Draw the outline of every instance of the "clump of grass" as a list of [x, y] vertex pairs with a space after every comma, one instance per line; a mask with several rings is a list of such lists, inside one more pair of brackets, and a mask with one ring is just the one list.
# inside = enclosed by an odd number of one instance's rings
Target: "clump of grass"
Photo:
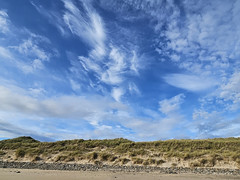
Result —
[[156, 164], [156, 160], [154, 159], [148, 159], [150, 165], [151, 164]]
[[124, 158], [120, 159], [120, 160], [123, 165], [128, 163], [128, 162], [131, 160], [127, 158]]
[[74, 157], [71, 157], [67, 155], [58, 155], [55, 160], [55, 162], [67, 162], [74, 161]]
[[234, 153], [232, 153], [231, 157], [233, 161], [235, 161], [239, 159], [240, 159], [240, 153], [238, 152]]
[[140, 158], [133, 158], [132, 160], [134, 164], [142, 164], [144, 160]]
[[55, 162], [61, 161], [65, 161], [67, 157], [66, 155], [58, 155], [55, 160]]
[[201, 166], [199, 162], [191, 162], [190, 165], [191, 168], [198, 167], [200, 167]]
[[16, 158], [20, 158], [18, 157], [23, 158], [24, 157], [26, 153], [24, 149], [19, 148], [19, 149], [16, 150], [15, 154]]
[[87, 156], [88, 159], [91, 160], [96, 160], [98, 157], [98, 153], [96, 152], [92, 152], [91, 154], [90, 152]]
[[98, 166], [102, 166], [104, 164], [100, 161], [96, 160], [95, 162], [94, 160], [94, 164]]
[[148, 160], [144, 160], [143, 165], [145, 166], [149, 165], [149, 161]]
[[141, 156], [148, 154], [147, 153], [147, 151], [143, 149], [138, 149], [140, 150], [134, 150], [131, 152], [129, 154], [130, 157]]
[[4, 156], [6, 153], [6, 152], [0, 150], [0, 156]]
[[118, 157], [116, 156], [111, 156], [109, 160], [111, 162], [115, 161]]
[[186, 153], [183, 155], [183, 159], [186, 160], [190, 159], [191, 157], [190, 153]]
[[40, 148], [28, 148], [30, 149], [26, 149], [26, 154], [30, 156], [31, 157], [37, 156], [44, 153], [45, 152], [44, 149]]
[[209, 158], [208, 162], [209, 162], [208, 166], [210, 167], [214, 167], [216, 163], [216, 158], [214, 157], [210, 157], [212, 158]]
[[150, 158], [149, 159], [145, 159], [143, 163], [143, 165], [153, 165], [159, 163], [157, 160]]
[[238, 168], [240, 168], [240, 160], [238, 160], [236, 161]]
[[202, 159], [200, 159], [199, 162], [199, 166], [205, 166], [208, 162], [208, 160], [204, 158]]
[[39, 156], [34, 156], [31, 161], [34, 162], [42, 160]]
[[[81, 139], [75, 140], [70, 140], [54, 142], [40, 142], [30, 137], [20, 137], [14, 139], [4, 140], [0, 141], [0, 156], [4, 156], [4, 152], [11, 150], [15, 151], [16, 158], [24, 157], [28, 157], [33, 159], [38, 156], [44, 159], [50, 158], [54, 155], [60, 154], [58, 158], [59, 162], [64, 161], [79, 160], [86, 159], [92, 162], [99, 161], [105, 161], [119, 163], [123, 161], [121, 157], [125, 157], [131, 159], [134, 164], [138, 164], [159, 165], [165, 162], [165, 161], [158, 160], [159, 158], [170, 159], [174, 157], [180, 161], [183, 160], [193, 162], [193, 166], [207, 166], [211, 167], [220, 161], [228, 161], [240, 162], [240, 138], [224, 138], [200, 140], [172, 140], [148, 142], [134, 142], [121, 138], [117, 139], [93, 140], [85, 140]], [[145, 160], [138, 160], [140, 159], [147, 159]]]
[[111, 159], [112, 158], [112, 154], [105, 153], [101, 153], [100, 156], [100, 160], [103, 161], [107, 161]]
[[167, 161], [165, 161], [161, 159], [162, 160], [157, 160], [156, 163], [158, 165], [160, 165], [166, 162]]

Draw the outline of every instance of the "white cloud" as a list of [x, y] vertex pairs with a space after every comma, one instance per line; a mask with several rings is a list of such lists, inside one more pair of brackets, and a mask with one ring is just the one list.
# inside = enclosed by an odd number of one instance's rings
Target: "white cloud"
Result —
[[118, 127], [114, 127], [107, 125], [102, 125], [100, 126], [92, 132], [90, 133], [89, 131], [88, 135], [89, 133], [89, 138], [94, 138], [99, 137], [101, 139], [111, 138], [111, 139], [115, 138], [119, 138], [120, 136], [123, 137], [124, 135], [124, 133], [122, 129]]
[[133, 75], [138, 75], [139, 64], [138, 59], [136, 52], [137, 51], [133, 51], [130, 53], [126, 52], [125, 49], [118, 48], [111, 45], [111, 50], [109, 53], [109, 62], [107, 62], [107, 69], [102, 73], [101, 80], [106, 83], [108, 84], [117, 85], [122, 84], [125, 79], [125, 75], [132, 74], [133, 71]]
[[[128, 16], [135, 16], [127, 12], [127, 8], [130, 7], [135, 10], [154, 21], [154, 29], [159, 38], [155, 38], [156, 44], [156, 51], [158, 51], [160, 55], [166, 57], [165, 60], [169, 59], [171, 61], [180, 68], [186, 71], [193, 73], [197, 76], [202, 76], [202, 72], [211, 71], [214, 76], [220, 79], [230, 66], [235, 67], [239, 67], [240, 49], [240, 26], [238, 18], [240, 10], [239, 1], [229, 1], [225, 0], [221, 1], [215, 1], [207, 2], [203, 0], [198, 0], [194, 1], [188, 0], [177, 3], [171, 0], [165, 1], [137, 1], [129, 0], [119, 3], [112, 1], [108, 1], [102, 0], [102, 5], [106, 5], [112, 9]], [[193, 87], [188, 87], [192, 92], [197, 90]], [[208, 86], [210, 86], [208, 79], [207, 81]], [[204, 85], [199, 85], [201, 89]]]
[[[129, 75], [133, 76], [138, 75], [140, 66], [139, 58], [135, 47], [133, 46], [130, 48], [118, 43], [120, 39], [111, 39], [111, 41], [107, 41], [105, 25], [101, 17], [93, 6], [91, 1], [82, 1], [62, 0], [64, 7], [63, 14], [59, 14], [59, 12], [44, 9], [43, 6], [37, 5], [33, 3], [32, 4], [39, 12], [48, 18], [50, 22], [56, 26], [66, 36], [66, 29], [70, 30], [72, 34], [76, 35], [87, 44], [90, 48], [89, 52], [87, 56], [76, 56], [79, 61], [73, 60], [72, 56], [70, 61], [72, 66], [69, 68], [71, 73], [69, 78], [73, 80], [72, 76], [78, 76], [77, 80], [85, 85], [85, 88], [89, 90], [92, 89], [106, 93], [107, 90], [105, 86], [109, 87], [108, 93], [113, 91], [113, 87], [119, 87], [117, 86], [125, 87], [124, 92], [128, 91], [128, 82], [125, 82], [125, 76]], [[137, 87], [135, 87], [130, 89], [138, 93]], [[54, 17], [56, 17], [56, 21], [54, 21]], [[58, 20], [62, 18], [62, 20]]]
[[93, 82], [92, 77], [97, 79], [98, 80], [101, 73], [101, 66], [100, 66], [91, 59], [87, 57], [79, 56], [78, 56], [71, 52], [67, 52], [68, 61], [69, 60], [71, 65], [69, 69], [70, 72], [68, 76], [69, 80], [69, 81], [73, 80], [84, 86], [81, 86], [81, 89], [84, 90], [90, 90], [94, 89], [94, 91], [101, 91], [97, 83]]
[[31, 95], [33, 97], [39, 98], [37, 97], [43, 97], [47, 92], [45, 89], [41, 88], [30, 88], [28, 89], [29, 95]]
[[219, 85], [215, 90], [203, 97], [199, 99], [200, 107], [193, 112], [193, 118], [194, 122], [192, 123], [190, 128], [192, 128], [193, 132], [197, 134], [198, 138], [224, 137], [235, 136], [239, 136], [240, 134], [238, 133], [240, 128], [239, 113], [237, 113], [240, 108], [240, 75], [239, 71], [235, 71], [235, 72], [231, 74], [227, 74], [224, 76], [218, 79]]
[[182, 104], [185, 97], [185, 95], [183, 94], [179, 94], [169, 99], [166, 99], [159, 101], [159, 110], [163, 113], [167, 115], [171, 113], [173, 113], [179, 110], [180, 109], [180, 105]]
[[[26, 74], [32, 73], [36, 70], [41, 70], [45, 69], [44, 63], [45, 61], [49, 61], [51, 57], [55, 57], [58, 55], [58, 51], [53, 47], [51, 45], [51, 49], [46, 49], [50, 47], [51, 43], [49, 39], [43, 36], [35, 34], [30, 31], [26, 29], [21, 29], [21, 33], [17, 32], [15, 32], [15, 27], [13, 26], [14, 28], [13, 33], [17, 35], [19, 37], [19, 41], [21, 41], [21, 43], [15, 42], [15, 44], [11, 42], [11, 46], [8, 46], [8, 49], [0, 46], [0, 56], [5, 57], [3, 58], [11, 59], [12, 66], [16, 67]], [[28, 37], [28, 38], [21, 40], [22, 34]], [[11, 36], [8, 38], [13, 38], [12, 35], [8, 35]]]
[[177, 62], [180, 60], [180, 56], [179, 56], [175, 54], [171, 55], [171, 60]]
[[107, 68], [103, 73], [101, 77], [101, 80], [106, 83], [114, 85], [122, 83], [123, 79], [123, 74], [125, 73], [127, 66], [124, 55], [120, 50], [114, 47], [112, 47], [112, 49], [109, 55], [110, 61], [107, 65]]
[[32, 66], [34, 69], [44, 69], [44, 66], [41, 60], [37, 59], [35, 59], [34, 61], [33, 59]]
[[137, 56], [136, 51], [133, 51], [133, 58], [132, 56], [131, 62], [130, 69], [137, 74], [138, 74], [139, 65], [138, 61], [138, 57]]
[[89, 45], [94, 49], [90, 52], [90, 57], [95, 58], [100, 58], [105, 55], [105, 46], [104, 42], [106, 38], [103, 21], [102, 20], [100, 16], [93, 10], [89, 3], [83, 1], [82, 4], [85, 11], [85, 12], [84, 16], [83, 14], [75, 5], [72, 1], [68, 1], [64, 0], [64, 5], [67, 10], [64, 14], [63, 18], [65, 23], [72, 33], [78, 36], [82, 39]]
[[[71, 62], [71, 66], [70, 70], [75, 76], [80, 77], [78, 80], [85, 84], [85, 87], [88, 87], [105, 94], [111, 93], [115, 100], [120, 101], [120, 97], [124, 95], [124, 94], [128, 92], [135, 95], [139, 95], [140, 91], [134, 83], [127, 79], [128, 76], [134, 76], [138, 75], [139, 63], [137, 56], [135, 51], [126, 52], [124, 48], [120, 48], [109, 44], [108, 58], [103, 61], [99, 61], [94, 59], [90, 57], [78, 56], [78, 62], [75, 57], [72, 53], [68, 53]], [[121, 87], [121, 91], [116, 91], [117, 87]]]
[[[141, 94], [138, 88], [134, 83], [127, 80], [126, 76], [130, 75], [133, 76], [138, 75], [139, 64], [135, 51], [128, 53], [122, 49], [112, 45], [110, 45], [108, 59], [102, 62], [96, 60], [89, 57], [78, 56], [78, 61], [74, 60], [76, 57], [73, 55], [68, 56], [71, 60], [72, 67], [70, 68], [71, 72], [77, 75], [82, 83], [87, 83], [89, 87], [93, 88], [95, 90], [100, 91], [105, 94], [108, 94], [109, 92], [104, 86], [110, 86], [111, 91], [110, 92], [116, 101], [120, 101], [121, 97], [126, 93], [129, 92], [132, 94], [137, 95]], [[115, 87], [122, 87], [119, 89]], [[71, 54], [73, 53], [68, 53]]]
[[135, 140], [151, 140], [162, 139], [177, 138], [181, 138], [182, 132], [178, 132], [175, 128], [178, 127], [184, 128], [185, 124], [184, 119], [182, 115], [178, 113], [172, 113], [168, 115], [164, 118], [157, 114], [154, 119], [143, 118], [139, 117], [133, 117], [129, 115], [129, 114], [125, 112], [119, 111], [116, 115], [116, 116], [123, 126], [127, 128], [130, 128], [133, 133], [133, 134], [129, 136], [130, 139]]
[[[159, 39], [157, 40], [158, 48], [160, 54], [168, 57], [180, 67], [193, 73], [196, 73], [196, 67], [198, 67], [198, 73], [201, 73], [205, 71], [210, 71], [217, 76], [221, 76], [223, 72], [229, 68], [229, 62], [233, 66], [240, 66], [237, 60], [240, 56], [240, 51], [239, 47], [240, 39], [240, 26], [236, 18], [239, 14], [239, 1], [211, 1], [211, 3], [204, 1], [192, 1], [186, 0], [181, 3], [181, 6], [175, 3], [175, 4], [168, 1], [152, 12], [161, 12], [161, 8], [167, 9], [161, 13], [161, 16], [151, 12], [152, 17], [159, 21], [156, 27], [156, 33], [159, 33]], [[176, 53], [183, 58], [180, 60], [177, 56], [173, 55]], [[165, 25], [165, 30], [161, 30], [163, 25]], [[182, 16], [181, 10], [186, 15]], [[145, 11], [151, 11], [146, 8]]]
[[200, 77], [195, 75], [181, 74], [168, 74], [170, 75], [166, 75], [163, 79], [169, 84], [176, 87], [190, 91], [197, 92], [201, 91], [205, 91], [210, 90], [217, 85], [218, 82], [214, 79], [210, 77], [206, 76], [204, 76]]
[[199, 99], [202, 108], [203, 108], [203, 106], [205, 111], [209, 111], [209, 109], [217, 111], [221, 111], [225, 113], [233, 112], [237, 112], [240, 108], [240, 88], [239, 90], [240, 84], [240, 75], [239, 71], [235, 71], [234, 73], [230, 74], [226, 74], [218, 79], [218, 86], [212, 91]]
[[0, 45], [0, 56], [7, 59], [12, 59], [13, 58], [12, 54], [9, 50], [4, 47], [1, 47]]
[[231, 77], [224, 82], [223, 83], [216, 91], [214, 95], [218, 100], [222, 100], [223, 102], [221, 103], [225, 104], [226, 108], [229, 110], [238, 110], [240, 107], [240, 72], [236, 72], [232, 74]]
[[3, 10], [0, 10], [0, 32], [5, 34], [5, 33], [9, 32], [9, 21], [7, 12]]
[[151, 140], [171, 138], [179, 138], [183, 137], [183, 133], [177, 130], [176, 131], [176, 127], [180, 128], [185, 128], [186, 124], [184, 117], [180, 112], [180, 107], [183, 102], [185, 97], [182, 93], [169, 99], [164, 99], [166, 100], [159, 101], [159, 110], [166, 116], [164, 117], [158, 112], [152, 110], [144, 109], [140, 111], [151, 118], [146, 118], [136, 116], [132, 116], [129, 112], [123, 111], [118, 111], [114, 116], [117, 121], [121, 123], [125, 128], [130, 128], [134, 135], [130, 135], [131, 139], [136, 138], [132, 140]]
[[[210, 2], [195, 0], [196, 1], [187, 0], [177, 3], [171, 0], [163, 1], [152, 0], [140, 1], [128, 0], [120, 2], [101, 0], [102, 6], [111, 10], [113, 9], [122, 15], [127, 16], [130, 20], [134, 13], [129, 13], [127, 9], [130, 8], [134, 11], [136, 11], [140, 18], [145, 17], [153, 20], [154, 27], [155, 31], [158, 36], [156, 40], [156, 50], [162, 55], [175, 62], [179, 66], [193, 72], [192, 66], [202, 66], [200, 70], [205, 71], [206, 66], [210, 67], [212, 72], [213, 72], [219, 75], [221, 69], [228, 69], [222, 65], [227, 65], [229, 61], [234, 64], [240, 64], [236, 61], [240, 56], [240, 25], [237, 18], [240, 13], [239, 2], [225, 0], [221, 1], [214, 0]], [[194, 64], [191, 66], [184, 66], [183, 63], [186, 65], [186, 62]]]
[[193, 114], [193, 122], [189, 127], [193, 132], [197, 134], [197, 138], [203, 138], [224, 137], [239, 137], [240, 135], [240, 125], [239, 116], [235, 117], [235, 118], [224, 116], [224, 112], [212, 111], [206, 111], [203, 109], [198, 109], [200, 110], [195, 110]]
[[240, 93], [240, 72], [235, 72], [235, 74], [234, 72], [230, 78], [229, 78], [225, 84], [221, 85], [222, 93], [221, 91], [220, 97], [225, 98], [230, 98], [235, 99], [230, 95], [235, 94], [236, 94]]
[[72, 79], [70, 79], [70, 83], [73, 90], [76, 91], [81, 90], [81, 85]]
[[55, 140], [50, 136], [46, 136], [48, 135], [44, 133], [40, 133], [33, 130], [15, 125], [6, 121], [0, 120], [0, 137], [3, 138], [15, 138], [21, 136], [30, 136], [38, 140], [45, 141], [51, 141]]
[[101, 65], [100, 67], [96, 61], [95, 63], [93, 59], [81, 56], [80, 56], [77, 58], [81, 61], [80, 62], [85, 70], [86, 71], [88, 72], [91, 71], [94, 73], [95, 73], [99, 76], [101, 76], [102, 71], [103, 71], [101, 67]]
[[34, 72], [34, 68], [32, 67], [33, 66], [26, 63], [20, 61], [16, 61], [14, 65], [21, 71], [25, 74], [29, 74]]
[[[10, 52], [9, 49], [5, 48], [0, 46], [0, 56], [4, 58], [2, 59], [9, 60], [4, 62], [16, 67], [26, 74], [31, 73], [35, 72], [33, 71], [38, 69], [40, 70], [45, 68], [41, 60], [37, 59], [35, 59], [30, 63], [24, 62], [18, 59], [17, 55], [13, 54], [11, 50]], [[13, 48], [12, 46], [11, 48]]]
[[[129, 135], [129, 130], [136, 135], [134, 135], [135, 140], [153, 140], [159, 138], [168, 138], [169, 136], [173, 137], [172, 130], [177, 125], [182, 127], [183, 117], [179, 114], [168, 111], [168, 115], [164, 118], [157, 114], [153, 119], [149, 119], [139, 118], [130, 111], [128, 107], [119, 102], [115, 102], [105, 97], [96, 95], [89, 98], [82, 96], [61, 96], [49, 98], [44, 96], [45, 92], [43, 89], [36, 88], [32, 88], [27, 91], [17, 87], [18, 88], [11, 87], [11, 89], [1, 86], [0, 87], [0, 118], [8, 119], [18, 125], [22, 123], [21, 119], [28, 119], [31, 126], [28, 126], [35, 130], [35, 136], [40, 134], [45, 137], [51, 137], [56, 139], [63, 138], [63, 139], [76, 137], [89, 138], [98, 138], [98, 135], [102, 135], [106, 138], [117, 137], [124, 137], [133, 139], [133, 135]], [[17, 130], [15, 131], [10, 125], [6, 125], [4, 129], [0, 134], [11, 137], [20, 135]], [[82, 122], [86, 122], [93, 126], [93, 130], [87, 130], [82, 127], [76, 131], [76, 124], [81, 124]], [[61, 126], [62, 120], [67, 121], [68, 131], [60, 128]], [[14, 117], [18, 116], [16, 123], [15, 122], [10, 115], [15, 114]], [[10, 135], [8, 134], [11, 130], [16, 132]], [[25, 130], [27, 134], [31, 135], [31, 131]], [[116, 99], [119, 99], [118, 92], [118, 88], [116, 95]], [[41, 128], [37, 129], [39, 124], [41, 124]], [[64, 134], [68, 134], [69, 135], [64, 138]], [[79, 131], [85, 132], [80, 134]], [[108, 125], [109, 123], [116, 125]], [[51, 135], [47, 133], [51, 131]], [[74, 127], [72, 130], [70, 126]], [[179, 99], [176, 96], [175, 99]], [[40, 130], [44, 128], [44, 131]]]
[[33, 73], [37, 70], [43, 70], [44, 68], [44, 66], [41, 60], [37, 59], [33, 60], [31, 63], [19, 61], [19, 60], [15, 58], [14, 61], [14, 66], [15, 66], [25, 74], [29, 74]]
[[40, 60], [44, 61], [48, 61], [50, 58], [50, 54], [49, 54], [41, 48], [38, 46], [38, 42], [37, 41], [39, 40], [30, 38], [28, 39], [23, 41], [22, 43], [17, 46], [11, 46], [11, 48], [17, 49], [20, 53], [28, 56], [29, 57], [34, 57]]
[[113, 88], [112, 93], [111, 93], [113, 98], [117, 101], [120, 102], [121, 101], [121, 97], [124, 93], [124, 90], [121, 88]]
[[[180, 127], [184, 126], [183, 116], [177, 112], [177, 104], [181, 104], [180, 99], [184, 98], [183, 95], [179, 95], [168, 100], [170, 105], [175, 107], [168, 110], [165, 109], [166, 117], [162, 118], [158, 112], [155, 112], [155, 116], [150, 119], [146, 119], [139, 117], [132, 112], [129, 107], [120, 103], [98, 95], [94, 95], [90, 97], [69, 95], [70, 96], [60, 96], [49, 98], [44, 96], [46, 90], [39, 88], [31, 88], [27, 91], [18, 87], [16, 88], [12, 87], [7, 88], [0, 85], [0, 118], [5, 119], [9, 119], [17, 125], [21, 124], [23, 118], [25, 123], [30, 123], [29, 127], [35, 130], [35, 135], [40, 134], [45, 137], [49, 137], [57, 139], [78, 138], [99, 138], [99, 134], [106, 138], [119, 137], [123, 137], [135, 140], [154, 140], [162, 138], [176, 137], [180, 137], [177, 131], [173, 136], [173, 130], [176, 126]], [[6, 125], [4, 131], [0, 133], [5, 136], [9, 135], [7, 131], [13, 129], [10, 125]], [[93, 127], [93, 130], [86, 129], [80, 124], [84, 122]], [[116, 90], [116, 99], [120, 99], [121, 92], [120, 88]], [[61, 128], [63, 123], [67, 122], [66, 126], [71, 126], [66, 128]], [[16, 133], [11, 135], [11, 137], [21, 135], [15, 131]], [[14, 113], [14, 117], [18, 117], [17, 120], [13, 120], [12, 116]], [[37, 129], [39, 124], [41, 124], [41, 128]], [[30, 121], [26, 122], [26, 118]], [[79, 127], [75, 127], [78, 123]], [[134, 136], [130, 134], [134, 132]], [[120, 95], [117, 94], [119, 90]], [[25, 132], [28, 133], [27, 129]]]
[[131, 82], [128, 84], [129, 88], [128, 86], [129, 90], [130, 93], [136, 95], [134, 94], [139, 95], [141, 94], [141, 93], [139, 89], [138, 88], [135, 83]]
[[1, 59], [5, 60], [5, 65], [12, 68], [17, 68], [21, 71], [26, 74], [32, 73], [36, 70], [43, 70], [45, 67], [43, 61], [49, 61], [52, 56], [58, 56], [58, 51], [52, 46], [50, 40], [44, 36], [39, 35], [34, 33], [26, 28], [20, 28], [11, 23], [9, 19], [8, 15], [6, 11], [0, 10], [0, 32], [4, 33], [8, 33], [7, 36], [3, 36], [4, 47], [0, 45], [0, 53]]
[[36, 8], [36, 9], [39, 13], [46, 17], [49, 22], [57, 27], [57, 28], [63, 36], [67, 36], [68, 34], [67, 27], [66, 29], [65, 24], [62, 18], [62, 14], [60, 14], [60, 13], [56, 11], [52, 11], [48, 10], [44, 7], [40, 5], [39, 6], [33, 2], [30, 3]]
[[28, 95], [20, 94], [18, 89], [16, 92], [7, 88], [0, 86], [0, 100], [1, 102], [0, 107], [0, 111], [13, 112], [17, 112], [23, 114], [32, 115], [40, 117], [57, 118], [61, 118], [83, 120], [88, 120], [93, 114], [100, 113], [114, 109], [123, 109], [126, 107], [120, 103], [110, 101], [110, 100], [101, 96], [94, 96], [91, 98], [87, 98], [83, 96], [63, 96], [52, 98], [46, 98], [42, 100], [34, 98]]
[[[199, 1], [195, 3], [188, 1], [183, 1], [183, 7], [186, 14], [186, 18], [184, 24], [180, 13], [176, 14], [172, 13], [170, 17], [172, 17], [167, 19], [168, 27], [165, 33], [167, 39], [171, 41], [168, 43], [168, 47], [170, 50], [174, 50], [178, 52], [183, 52], [184, 55], [190, 56], [199, 56], [199, 60], [206, 60], [208, 61], [212, 59], [212, 57], [221, 58], [218, 60], [225, 60], [228, 58], [233, 56], [232, 49], [237, 47], [235, 39], [240, 39], [240, 31], [237, 30], [239, 25], [233, 17], [236, 17], [232, 15], [238, 8], [234, 5], [235, 1], [214, 1], [210, 3], [203, 1]], [[177, 5], [173, 6], [173, 11], [180, 12], [180, 9]]]

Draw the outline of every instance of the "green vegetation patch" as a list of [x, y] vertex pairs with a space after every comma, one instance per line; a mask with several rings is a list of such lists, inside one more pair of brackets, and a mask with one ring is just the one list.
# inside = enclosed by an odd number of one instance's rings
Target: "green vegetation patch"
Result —
[[23, 158], [25, 156], [26, 152], [24, 149], [19, 148], [19, 149], [16, 150], [15, 154], [16, 158], [20, 158], [18, 157]]

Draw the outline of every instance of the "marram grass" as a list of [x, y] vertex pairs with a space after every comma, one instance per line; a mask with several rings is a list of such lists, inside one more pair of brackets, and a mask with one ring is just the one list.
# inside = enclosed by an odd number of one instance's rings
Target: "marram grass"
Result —
[[[130, 162], [137, 165], [154, 165], [159, 166], [171, 159], [175, 159], [179, 162], [189, 161], [191, 167], [214, 167], [217, 162], [233, 162], [240, 166], [240, 138], [222, 138], [199, 140], [173, 140], [144, 142], [134, 142], [123, 138], [99, 140], [83, 140], [83, 139], [59, 141], [55, 142], [41, 142], [29, 137], [20, 137], [12, 139], [0, 141], [0, 158], [4, 159], [8, 154], [10, 152], [14, 152], [14, 161], [19, 161], [24, 158], [33, 161], [48, 160], [56, 162], [81, 162], [81, 161], [98, 164], [104, 163], [106, 162], [114, 164], [126, 164]], [[172, 164], [175, 166], [176, 162]]]

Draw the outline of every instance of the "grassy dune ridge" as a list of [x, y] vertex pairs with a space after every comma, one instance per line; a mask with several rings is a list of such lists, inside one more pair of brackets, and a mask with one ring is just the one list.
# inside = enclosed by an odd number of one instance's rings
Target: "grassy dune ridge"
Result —
[[240, 138], [223, 138], [200, 140], [173, 140], [144, 142], [134, 142], [123, 138], [99, 140], [83, 140], [83, 139], [59, 141], [55, 142], [41, 142], [29, 137], [20, 137], [17, 138], [0, 141], [0, 160], [5, 161], [14, 161], [53, 162], [76, 163], [89, 163], [101, 165], [103, 164], [116, 165], [135, 165], [162, 166], [203, 167], [213, 167], [236, 168], [240, 168]]

